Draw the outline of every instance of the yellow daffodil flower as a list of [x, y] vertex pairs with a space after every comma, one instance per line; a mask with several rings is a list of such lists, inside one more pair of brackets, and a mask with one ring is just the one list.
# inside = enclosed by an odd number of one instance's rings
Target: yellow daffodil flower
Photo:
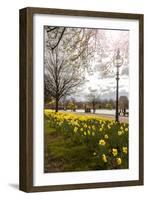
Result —
[[101, 133], [103, 129], [101, 128], [99, 130]]
[[103, 163], [107, 163], [107, 158], [105, 154], [102, 154], [102, 160], [105, 162]]
[[90, 135], [90, 131], [89, 130], [87, 131], [88, 135]]
[[118, 131], [118, 135], [120, 136], [124, 133], [122, 131]]
[[109, 138], [107, 134], [105, 134], [104, 137], [106, 139], [108, 139]]
[[122, 164], [122, 160], [119, 156], [118, 158], [116, 158], [117, 165], [121, 165]]
[[77, 133], [78, 128], [76, 126], [74, 129], [75, 134], [76, 133]]
[[83, 132], [83, 128], [82, 128], [79, 130]]
[[112, 152], [113, 156], [117, 156], [118, 152], [118, 150], [114, 148], [113, 147]]
[[105, 146], [106, 143], [105, 140], [101, 139], [100, 141], [99, 139], [99, 145]]
[[128, 128], [125, 128], [125, 131], [128, 132]]
[[87, 134], [84, 130], [84, 134], [86, 137]]
[[123, 147], [123, 149], [122, 147], [123, 153], [127, 154], [128, 152], [128, 148], [127, 147]]

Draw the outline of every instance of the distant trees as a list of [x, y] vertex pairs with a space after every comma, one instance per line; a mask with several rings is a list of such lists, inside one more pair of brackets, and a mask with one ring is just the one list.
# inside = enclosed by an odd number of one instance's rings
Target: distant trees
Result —
[[105, 107], [107, 109], [111, 110], [112, 108], [112, 107], [111, 103], [107, 103]]
[[[112, 110], [110, 109], [115, 109], [115, 100], [111, 99], [100, 99], [96, 92], [97, 91], [92, 91], [85, 99], [85, 101], [76, 101], [76, 99], [72, 98], [67, 98], [69, 99], [63, 98], [62, 98], [58, 105], [60, 109], [68, 110], [72, 110], [75, 111], [78, 109], [84, 110], [85, 108], [94, 110], [93, 111], [94, 114], [97, 108], [98, 109], [107, 109]], [[126, 96], [120, 96], [119, 101], [119, 109], [123, 111], [124, 113], [124, 110], [128, 109], [129, 103], [128, 97]], [[49, 108], [54, 109], [56, 106], [56, 102], [54, 98], [50, 97], [49, 96], [46, 102], [45, 103], [45, 107], [46, 105], [48, 109]]]
[[120, 96], [119, 101], [119, 108], [125, 110], [123, 109], [128, 109], [129, 105], [129, 101], [127, 96]]

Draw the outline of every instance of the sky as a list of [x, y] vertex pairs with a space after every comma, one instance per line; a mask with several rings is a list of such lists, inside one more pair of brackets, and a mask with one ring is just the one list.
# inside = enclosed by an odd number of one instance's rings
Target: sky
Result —
[[[116, 96], [116, 80], [115, 78], [116, 76], [108, 78], [101, 78], [99, 74], [100, 73], [93, 73], [92, 75], [88, 75], [88, 72], [86, 78], [87, 81], [81, 87], [78, 92], [76, 92], [73, 96], [76, 100], [83, 101], [85, 100], [87, 95], [89, 94], [91, 90], [94, 91], [97, 96], [101, 99], [112, 99], [114, 100]], [[129, 97], [129, 79], [127, 75], [120, 75], [119, 86], [119, 96], [125, 96]]]
[[[101, 76], [99, 72], [97, 71], [90, 75], [87, 72], [86, 75], [86, 82], [79, 90], [79, 92], [75, 92], [77, 93], [73, 95], [74, 98], [80, 101], [84, 101], [86, 97], [90, 92], [90, 90], [94, 90], [97, 96], [101, 99], [115, 99], [116, 93], [116, 76], [105, 78], [101, 78]], [[128, 75], [120, 75], [119, 86], [119, 96], [125, 96], [129, 97], [129, 80]], [[122, 67], [123, 69], [123, 66]]]

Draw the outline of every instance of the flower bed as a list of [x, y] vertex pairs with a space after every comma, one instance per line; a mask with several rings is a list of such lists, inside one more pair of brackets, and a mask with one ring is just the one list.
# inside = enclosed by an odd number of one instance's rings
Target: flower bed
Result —
[[89, 150], [91, 154], [95, 159], [97, 163], [98, 169], [123, 169], [128, 168], [128, 123], [118, 123], [112, 120], [107, 120], [96, 116], [80, 115], [72, 113], [64, 112], [60, 112], [56, 113], [50, 110], [45, 110], [45, 119], [50, 127], [55, 129], [59, 134], [64, 135], [65, 139], [70, 138], [74, 145], [86, 145]]

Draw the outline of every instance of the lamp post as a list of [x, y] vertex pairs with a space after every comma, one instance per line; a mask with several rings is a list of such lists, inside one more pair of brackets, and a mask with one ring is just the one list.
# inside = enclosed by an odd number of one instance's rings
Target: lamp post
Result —
[[113, 61], [114, 65], [116, 68], [116, 106], [115, 121], [118, 122], [119, 122], [118, 106], [119, 91], [119, 69], [122, 65], [123, 63], [123, 59], [120, 54], [120, 49], [117, 49], [117, 51], [116, 55], [114, 55]]

